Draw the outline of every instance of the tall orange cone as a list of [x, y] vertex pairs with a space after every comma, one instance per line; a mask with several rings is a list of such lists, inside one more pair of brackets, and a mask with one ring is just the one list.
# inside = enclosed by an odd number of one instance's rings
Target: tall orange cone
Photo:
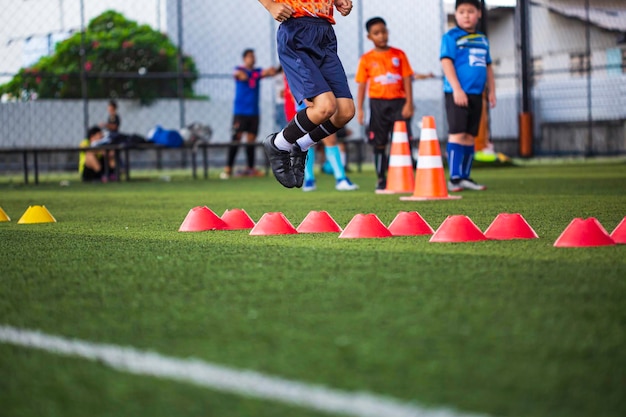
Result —
[[434, 117], [430, 116], [424, 116], [422, 120], [422, 127], [420, 139], [415, 184], [415, 189], [413, 195], [408, 197], [400, 197], [400, 200], [409, 201], [441, 200], [452, 199], [460, 199], [462, 196], [452, 196], [448, 195], [447, 186], [443, 166], [440, 147], [437, 136]]
[[387, 178], [387, 184], [385, 190], [377, 190], [376, 193], [380, 194], [411, 193], [414, 191], [415, 183], [415, 179], [408, 138], [406, 121], [396, 121], [394, 125]]

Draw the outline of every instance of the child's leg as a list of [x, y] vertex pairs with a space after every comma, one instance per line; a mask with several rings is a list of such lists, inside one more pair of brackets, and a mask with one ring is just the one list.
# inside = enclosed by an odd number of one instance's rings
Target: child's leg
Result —
[[229, 147], [227, 159], [227, 164], [225, 168], [225, 173], [230, 174], [234, 165], [234, 162], [240, 145], [241, 133], [234, 133], [231, 142], [231, 146]]
[[481, 191], [486, 189], [486, 185], [479, 184], [471, 179], [471, 170], [475, 152], [474, 141], [474, 136], [466, 133], [466, 140], [462, 148], [463, 155], [461, 165], [461, 177], [458, 184], [464, 189]]
[[254, 146], [253, 145], [256, 139], [256, 135], [248, 132], [247, 135], [247, 140], [248, 146], [246, 147], [247, 161], [247, 165], [249, 170], [253, 170], [255, 166], [255, 158], [256, 150]]
[[[294, 143], [298, 142], [301, 150], [304, 151], [324, 138], [337, 131], [351, 119], [344, 121], [346, 110], [345, 99], [336, 99], [332, 92], [326, 92], [315, 97], [310, 100], [310, 105], [297, 113], [293, 120], [280, 132], [279, 132], [274, 140], [275, 146], [281, 150], [288, 151], [292, 149]], [[333, 122], [333, 118], [336, 123], [344, 122], [339, 126], [335, 126]], [[351, 106], [354, 108], [353, 101]]]
[[447, 148], [449, 172], [450, 180], [453, 182], [460, 180], [463, 174], [463, 163], [465, 155], [465, 133], [459, 134], [450, 134], [448, 140]]
[[346, 176], [343, 164], [342, 165], [341, 158], [339, 148], [336, 144], [337, 142], [336, 135], [331, 135], [326, 139], [325, 144], [325, 155], [332, 168], [335, 179], [338, 180], [344, 179]]
[[377, 177], [377, 181], [376, 190], [384, 190], [386, 187], [386, 176], [388, 168], [388, 162], [387, 145], [396, 120], [394, 108], [392, 101], [380, 99], [370, 99], [369, 139], [370, 142], [373, 146], [374, 159]]
[[469, 179], [474, 158], [475, 150], [475, 144], [469, 145], [463, 145], [463, 157], [462, 166], [461, 179]]
[[297, 113], [296, 115], [283, 130], [277, 133], [274, 139], [274, 145], [280, 150], [290, 152], [297, 140], [301, 138], [319, 126], [319, 125], [312, 121], [309, 115], [309, 108], [304, 108]]
[[[319, 124], [319, 126], [308, 134], [297, 140], [299, 147], [304, 150], [335, 133], [351, 120], [355, 112], [353, 99], [341, 98], [336, 99], [333, 93], [328, 93], [324, 93], [312, 99], [313, 105], [308, 108], [311, 112], [311, 116], [315, 117], [316, 121], [319, 118], [328, 116], [328, 118]], [[334, 112], [329, 117], [328, 111], [334, 108]]]
[[462, 146], [463, 157], [461, 162], [460, 185], [463, 189], [476, 190], [484, 190], [486, 187], [471, 180], [470, 176], [475, 150], [474, 146], [475, 136], [478, 132], [482, 113], [482, 95], [468, 95], [468, 99], [469, 103], [468, 107], [467, 126], [463, 140], [458, 143]]
[[347, 167], [346, 148], [346, 147], [345, 143], [342, 142], [338, 143], [338, 144], [340, 152], [341, 161], [345, 169]]
[[314, 181], [315, 181], [314, 169], [315, 159], [315, 149], [312, 147], [308, 149], [307, 153], [308, 153], [305, 167], [304, 178], [305, 182]]
[[334, 134], [325, 139], [324, 144], [326, 158], [332, 169], [336, 182], [335, 189], [339, 191], [353, 191], [359, 189], [358, 185], [351, 182], [346, 175], [344, 166], [341, 160], [340, 148], [337, 144], [337, 135]]
[[374, 159], [376, 172], [378, 181], [376, 189], [386, 189], [386, 175], [388, 162], [388, 158], [386, 152], [386, 146], [382, 145], [383, 146], [376, 145], [373, 150], [374, 154]]

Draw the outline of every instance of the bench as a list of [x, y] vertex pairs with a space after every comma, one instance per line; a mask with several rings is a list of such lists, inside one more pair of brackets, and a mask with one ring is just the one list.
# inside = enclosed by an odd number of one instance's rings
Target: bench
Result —
[[[29, 155], [32, 155], [32, 165], [35, 185], [39, 185], [39, 155], [43, 154], [64, 153], [76, 153], [94, 151], [106, 151], [113, 152], [117, 161], [115, 174], [119, 181], [123, 176], [126, 181], [130, 181], [131, 177], [130, 168], [131, 164], [130, 151], [154, 151], [156, 155], [156, 169], [162, 169], [162, 154], [167, 151], [190, 152], [192, 175], [194, 179], [198, 179], [198, 153], [202, 160], [203, 178], [208, 180], [209, 164], [209, 152], [214, 149], [226, 149], [232, 145], [228, 142], [222, 143], [212, 143], [200, 142], [193, 145], [187, 145], [177, 148], [171, 148], [156, 144], [106, 145], [91, 148], [71, 147], [40, 147], [18, 148], [0, 148], [0, 155], [17, 154], [22, 154], [22, 167], [25, 185], [30, 183]], [[364, 156], [364, 141], [359, 138], [345, 140], [346, 146], [346, 155], [348, 159], [351, 146], [356, 148], [357, 155], [356, 162], [360, 173]], [[256, 142], [252, 144], [241, 144], [245, 146], [263, 147], [262, 143]], [[264, 162], [266, 174], [269, 175], [269, 163], [266, 158]], [[119, 164], [123, 160], [125, 164]], [[105, 163], [105, 170], [108, 169]]]

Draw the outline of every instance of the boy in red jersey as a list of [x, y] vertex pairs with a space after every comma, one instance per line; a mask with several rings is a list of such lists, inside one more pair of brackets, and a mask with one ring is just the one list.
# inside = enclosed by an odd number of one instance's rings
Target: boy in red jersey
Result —
[[308, 149], [326, 137], [338, 131], [354, 117], [355, 109], [344, 68], [337, 54], [337, 40], [332, 26], [335, 22], [333, 15], [334, 7], [342, 16], [347, 16], [352, 10], [352, 0], [258, 0], [280, 24], [277, 33], [277, 48], [280, 62], [288, 81], [292, 94], [298, 103], [308, 100], [311, 105], [299, 111], [291, 122], [281, 131], [268, 136], [264, 141], [264, 147], [274, 174], [279, 182], [287, 188], [303, 187], [305, 163]]
[[404, 52], [388, 45], [388, 32], [385, 20], [379, 17], [374, 17], [366, 22], [368, 37], [374, 44], [374, 48], [361, 57], [355, 79], [358, 84], [357, 105], [357, 117], [360, 124], [364, 124], [364, 112], [363, 107], [367, 85], [370, 99], [370, 110], [369, 139], [374, 148], [375, 163], [378, 180], [375, 190], [384, 190], [386, 186], [387, 157], [386, 149], [395, 121], [406, 120], [408, 129], [414, 110], [412, 92], [412, 82], [414, 74], [407, 57]]

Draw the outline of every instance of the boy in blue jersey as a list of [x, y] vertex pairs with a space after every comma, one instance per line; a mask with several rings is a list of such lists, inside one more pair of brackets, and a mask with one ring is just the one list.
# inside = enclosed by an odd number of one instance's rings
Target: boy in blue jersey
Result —
[[471, 179], [470, 175], [474, 154], [474, 141], [479, 129], [482, 110], [482, 95], [486, 86], [490, 107], [496, 107], [494, 72], [492, 68], [487, 37], [476, 30], [478, 22], [481, 17], [481, 9], [479, 0], [456, 0], [455, 11], [456, 27], [448, 31], [442, 38], [440, 58], [444, 75], [444, 87], [446, 111], [449, 125], [449, 133], [447, 149], [450, 174], [448, 189], [454, 192], [465, 189], [474, 190], [485, 190], [485, 186], [477, 183]]
[[245, 132], [248, 145], [246, 148], [247, 156], [247, 168], [243, 175], [250, 176], [255, 176], [259, 174], [255, 167], [255, 146], [249, 146], [255, 142], [258, 133], [259, 121], [259, 107], [260, 79], [280, 73], [280, 67], [263, 69], [255, 67], [256, 61], [254, 49], [247, 49], [242, 53], [243, 65], [235, 67], [234, 77], [236, 84], [236, 88], [234, 104], [234, 115], [232, 127], [232, 145], [229, 149], [225, 170], [220, 175], [221, 180], [231, 178], [235, 158], [243, 135]]

